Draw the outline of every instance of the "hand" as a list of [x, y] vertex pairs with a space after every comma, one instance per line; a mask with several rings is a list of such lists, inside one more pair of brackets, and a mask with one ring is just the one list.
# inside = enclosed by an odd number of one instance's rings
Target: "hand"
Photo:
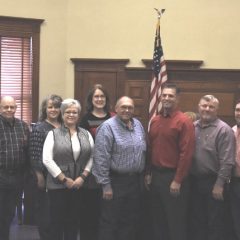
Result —
[[175, 196], [176, 198], [180, 193], [181, 184], [176, 182], [177, 181], [172, 181], [171, 185], [170, 186], [170, 191], [171, 195]]
[[44, 176], [41, 172], [36, 172], [37, 182], [37, 184], [38, 188], [43, 190], [45, 188], [46, 184], [46, 182]]
[[68, 189], [72, 189], [74, 185], [74, 181], [70, 178], [66, 177], [66, 182], [64, 184]]
[[220, 186], [216, 185], [214, 185], [212, 192], [212, 194], [213, 198], [217, 200], [221, 200], [223, 201], [224, 199], [223, 194], [224, 188]]
[[84, 183], [84, 179], [80, 176], [77, 178], [76, 178], [73, 184], [73, 188], [79, 189], [80, 188], [81, 188]]
[[113, 192], [112, 189], [108, 189], [108, 190], [103, 191], [103, 199], [108, 200], [112, 200], [113, 196]]
[[147, 174], [146, 176], [145, 174], [144, 180], [144, 184], [147, 190], [150, 190], [150, 186], [152, 179], [152, 175], [151, 174]]

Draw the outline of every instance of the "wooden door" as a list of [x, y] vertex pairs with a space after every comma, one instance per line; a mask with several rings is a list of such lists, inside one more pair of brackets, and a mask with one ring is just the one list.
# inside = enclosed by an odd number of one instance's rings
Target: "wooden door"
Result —
[[117, 99], [121, 96], [125, 94], [125, 66], [129, 59], [112, 60], [86, 59], [71, 59], [75, 64], [75, 80], [74, 97], [80, 101], [83, 108], [82, 113], [86, 112], [85, 111], [86, 105], [86, 99], [89, 92], [94, 85], [95, 84], [102, 84], [107, 91], [109, 95], [110, 100], [111, 110], [113, 110]]

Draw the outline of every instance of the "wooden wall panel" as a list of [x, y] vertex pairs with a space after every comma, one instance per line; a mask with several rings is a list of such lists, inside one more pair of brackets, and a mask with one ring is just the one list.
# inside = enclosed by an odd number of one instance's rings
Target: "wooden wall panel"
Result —
[[[185, 92], [181, 93], [180, 103], [179, 105], [181, 110], [184, 111], [190, 111], [188, 110], [194, 111], [194, 112], [198, 110], [198, 106], [199, 100], [203, 95], [210, 94], [207, 92], [203, 93], [195, 92]], [[216, 92], [212, 94], [219, 99], [220, 103], [220, 107], [218, 113], [220, 115], [225, 116], [229, 116], [229, 117], [233, 116], [234, 111], [233, 108], [228, 107], [234, 105], [234, 94], [230, 93], [224, 93]]]
[[86, 105], [86, 97], [90, 89], [97, 83], [102, 84], [109, 94], [110, 102], [113, 103], [115, 102], [117, 93], [116, 74], [115, 72], [108, 71], [97, 71], [93, 72], [89, 71], [85, 71], [81, 73], [81, 77], [79, 83], [80, 86], [76, 89], [79, 89], [79, 92], [77, 92], [77, 96], [76, 98], [81, 102], [84, 112]]
[[86, 99], [90, 89], [91, 89], [95, 83], [102, 84], [109, 94], [111, 106], [111, 110], [114, 110], [115, 103], [119, 96], [125, 95], [125, 66], [129, 59], [86, 59], [79, 58], [75, 59], [71, 59], [74, 63], [75, 74], [74, 85], [74, 98], [79, 100], [83, 106], [82, 114], [84, 114], [86, 105]]
[[145, 128], [146, 130], [148, 123], [148, 118], [145, 116], [148, 116], [148, 104], [149, 104], [147, 100], [149, 97], [149, 83], [148, 81], [134, 80], [128, 80], [126, 83], [125, 92], [127, 96], [131, 96], [133, 99], [135, 103], [135, 116], [141, 121]]
[[[113, 105], [118, 98], [123, 95], [127, 95], [133, 98], [135, 102], [135, 116], [140, 119], [146, 130], [148, 123], [148, 110], [150, 86], [152, 77], [151, 60], [142, 60], [146, 67], [125, 67], [128, 61], [127, 59], [72, 59], [75, 65], [75, 98], [79, 99], [84, 102], [88, 91], [91, 86], [96, 83], [101, 83], [106, 87], [111, 96], [111, 101]], [[183, 111], [190, 111], [197, 112], [199, 99], [204, 95], [209, 94], [215, 95], [220, 101], [219, 117], [225, 121], [230, 125], [234, 125], [234, 107], [236, 100], [240, 98], [240, 70], [208, 69], [200, 69], [202, 61], [172, 61], [167, 61], [168, 81], [177, 84], [181, 91], [180, 109]]]

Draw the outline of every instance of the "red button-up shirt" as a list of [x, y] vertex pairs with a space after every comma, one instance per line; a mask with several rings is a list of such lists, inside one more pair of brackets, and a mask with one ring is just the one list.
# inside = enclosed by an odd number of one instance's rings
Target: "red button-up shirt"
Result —
[[193, 152], [195, 147], [195, 138], [194, 127], [192, 121], [185, 115], [180, 111], [176, 110], [168, 116], [158, 115], [153, 119], [150, 126], [149, 137], [149, 160], [151, 164], [158, 167], [167, 168], [171, 168], [176, 169], [176, 173], [174, 179], [176, 182], [181, 183], [184, 178], [188, 173], [191, 165]]

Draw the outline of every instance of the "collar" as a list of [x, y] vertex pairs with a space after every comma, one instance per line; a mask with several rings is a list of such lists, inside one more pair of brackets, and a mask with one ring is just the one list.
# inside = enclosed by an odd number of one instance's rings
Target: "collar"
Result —
[[4, 117], [0, 114], [0, 117], [4, 123], [12, 127], [12, 125], [13, 127], [15, 123], [15, 119], [14, 117], [12, 121], [9, 121]]
[[201, 128], [207, 128], [211, 126], [217, 126], [218, 117], [217, 119], [216, 117], [216, 119], [212, 121], [207, 124], [206, 124], [203, 126], [202, 127], [201, 120], [201, 119], [196, 121], [195, 124], [195, 125], [200, 127]]
[[166, 114], [168, 115], [164, 115], [163, 109], [162, 108], [159, 114], [164, 118], [170, 118], [174, 117], [177, 113], [178, 111], [179, 113], [179, 109], [177, 108], [175, 109], [169, 113]]
[[121, 120], [117, 115], [116, 118], [119, 124], [124, 128], [130, 131], [133, 131], [134, 130], [135, 122], [134, 124], [134, 119], [133, 118], [129, 120], [131, 121], [131, 127], [128, 126], [130, 125], [128, 125]]

